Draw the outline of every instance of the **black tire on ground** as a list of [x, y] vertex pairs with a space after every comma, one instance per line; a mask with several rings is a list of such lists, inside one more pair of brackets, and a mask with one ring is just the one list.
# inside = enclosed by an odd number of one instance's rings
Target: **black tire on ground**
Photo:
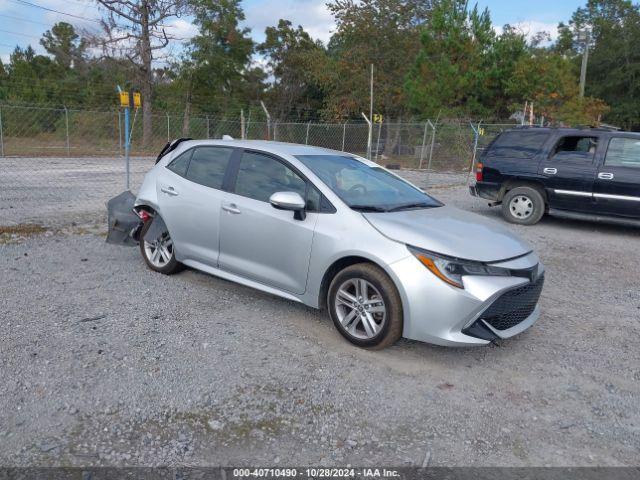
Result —
[[166, 275], [170, 275], [178, 272], [183, 269], [183, 265], [176, 260], [175, 251], [173, 248], [171, 251], [171, 258], [166, 264], [160, 267], [153, 264], [148, 257], [146, 252], [144, 238], [153, 221], [149, 220], [142, 227], [139, 237], [140, 239], [139, 246], [141, 254], [147, 266], [152, 270]]
[[[360, 263], [349, 266], [338, 273], [333, 279], [328, 290], [327, 303], [329, 314], [337, 330], [349, 341], [358, 347], [373, 349], [381, 349], [391, 345], [402, 337], [403, 325], [403, 312], [401, 299], [396, 287], [387, 274], [379, 267], [371, 263]], [[367, 339], [358, 338], [350, 334], [340, 322], [335, 304], [335, 300], [338, 290], [343, 283], [351, 279], [364, 279], [377, 289], [384, 302], [386, 310], [386, 317], [381, 329], [374, 337]]]
[[521, 186], [512, 189], [507, 192], [502, 201], [502, 209], [503, 217], [509, 222], [524, 225], [532, 225], [538, 223], [545, 213], [546, 205], [544, 197], [541, 191], [534, 187], [528, 186]]

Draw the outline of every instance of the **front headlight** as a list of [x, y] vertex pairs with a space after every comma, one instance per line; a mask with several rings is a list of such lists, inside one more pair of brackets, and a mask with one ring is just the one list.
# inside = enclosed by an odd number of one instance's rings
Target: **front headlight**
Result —
[[494, 276], [511, 276], [510, 270], [504, 268], [496, 267], [479, 262], [458, 259], [437, 254], [414, 247], [408, 246], [409, 251], [426, 267], [435, 275], [442, 280], [447, 283], [458, 288], [464, 288], [462, 281], [462, 276], [467, 275]]

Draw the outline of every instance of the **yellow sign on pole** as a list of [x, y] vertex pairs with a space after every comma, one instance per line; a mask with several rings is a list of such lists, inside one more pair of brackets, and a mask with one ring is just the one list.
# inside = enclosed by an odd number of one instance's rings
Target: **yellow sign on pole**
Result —
[[383, 115], [381, 114], [373, 114], [373, 122], [376, 123], [383, 123]]
[[130, 100], [129, 99], [129, 93], [124, 91], [120, 91], [122, 92], [119, 92], [120, 104], [121, 107], [128, 107], [129, 105]]
[[136, 108], [140, 108], [141, 106], [141, 94], [138, 92], [134, 92], [133, 95], [134, 107]]

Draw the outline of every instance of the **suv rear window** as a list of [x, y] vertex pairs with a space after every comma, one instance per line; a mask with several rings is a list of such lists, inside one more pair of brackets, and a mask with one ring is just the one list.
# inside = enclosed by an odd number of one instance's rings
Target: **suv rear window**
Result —
[[550, 133], [543, 131], [509, 131], [501, 134], [499, 136], [491, 146], [487, 154], [489, 157], [505, 157], [522, 159], [534, 157], [543, 146]]
[[616, 166], [640, 168], [640, 139], [636, 138], [611, 138], [605, 160], [605, 165], [610, 166]]

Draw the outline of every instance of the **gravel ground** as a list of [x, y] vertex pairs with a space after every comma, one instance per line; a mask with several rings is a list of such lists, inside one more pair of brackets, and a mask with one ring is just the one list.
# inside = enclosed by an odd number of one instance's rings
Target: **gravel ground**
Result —
[[[511, 227], [533, 244], [547, 266], [547, 281], [541, 301], [542, 317], [528, 332], [495, 346], [469, 349], [449, 349], [404, 340], [378, 353], [357, 349], [342, 339], [324, 313], [191, 270], [167, 278], [146, 269], [137, 249], [105, 245], [101, 226], [59, 231], [11, 239], [0, 246], [0, 289], [2, 296], [4, 330], [0, 352], [0, 464], [5, 466], [130, 465], [354, 465], [595, 466], [639, 465], [640, 438], [640, 294], [637, 287], [639, 230], [547, 218], [535, 227]], [[432, 193], [445, 202], [499, 220], [498, 211], [469, 196], [463, 187], [438, 187]], [[418, 183], [427, 181], [420, 173], [404, 172]]]

